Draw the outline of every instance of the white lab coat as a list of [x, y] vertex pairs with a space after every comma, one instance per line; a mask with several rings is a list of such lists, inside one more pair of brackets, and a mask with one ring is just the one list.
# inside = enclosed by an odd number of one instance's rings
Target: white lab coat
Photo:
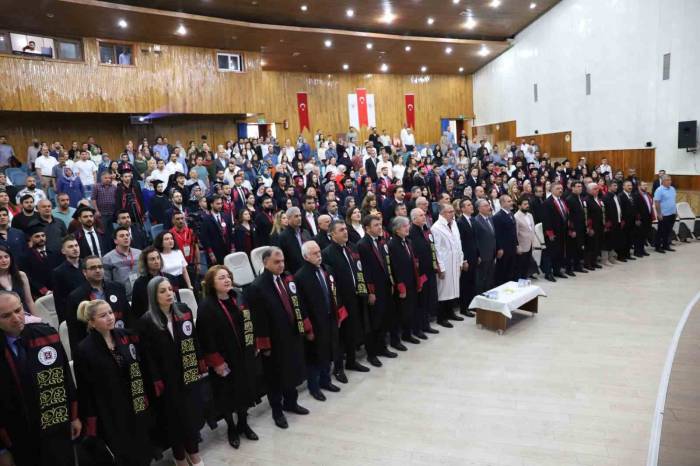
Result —
[[437, 278], [438, 301], [445, 301], [458, 298], [460, 294], [460, 282], [461, 268], [463, 261], [463, 254], [461, 246], [461, 239], [456, 220], [452, 220], [451, 229], [448, 225], [444, 217], [440, 216], [431, 229], [434, 239], [438, 264], [440, 268], [445, 274], [443, 279]]

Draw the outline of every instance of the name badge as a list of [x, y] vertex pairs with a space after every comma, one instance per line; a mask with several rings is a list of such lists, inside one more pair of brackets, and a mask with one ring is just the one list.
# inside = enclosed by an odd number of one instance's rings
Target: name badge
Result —
[[189, 245], [185, 245], [184, 247], [183, 245], [183, 253], [185, 256], [189, 256], [191, 251], [191, 247]]

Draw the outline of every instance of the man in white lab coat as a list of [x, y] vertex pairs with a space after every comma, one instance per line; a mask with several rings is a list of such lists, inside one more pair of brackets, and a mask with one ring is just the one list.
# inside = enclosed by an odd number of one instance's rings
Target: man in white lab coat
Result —
[[454, 207], [448, 203], [439, 203], [440, 210], [438, 219], [431, 228], [434, 239], [439, 270], [437, 284], [439, 305], [438, 310], [438, 325], [450, 328], [454, 326], [448, 320], [456, 320], [461, 321], [465, 319], [454, 314], [454, 309], [458, 303], [460, 288], [460, 277], [462, 269], [466, 266], [464, 262], [460, 235], [455, 217]]

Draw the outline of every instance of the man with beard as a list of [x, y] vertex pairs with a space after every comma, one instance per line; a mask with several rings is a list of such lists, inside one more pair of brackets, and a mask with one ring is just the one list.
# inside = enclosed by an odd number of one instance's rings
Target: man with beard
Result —
[[39, 215], [35, 210], [35, 200], [29, 193], [19, 197], [19, 202], [21, 206], [21, 211], [13, 217], [11, 225], [14, 228], [21, 230], [26, 233], [27, 228], [32, 224], [39, 223], [40, 219]]
[[94, 223], [94, 218], [95, 210], [89, 206], [81, 205], [72, 217], [80, 222], [80, 228], [74, 234], [79, 244], [82, 258], [92, 255], [101, 257], [112, 249], [114, 243], [103, 233], [96, 230]]
[[60, 259], [58, 254], [47, 249], [46, 229], [42, 224], [38, 223], [29, 227], [27, 231], [27, 235], [29, 243], [29, 251], [26, 257], [23, 269], [27, 274], [29, 279], [31, 291], [35, 299], [49, 294], [53, 288], [51, 277], [51, 271], [58, 266]]
[[651, 230], [653, 221], [655, 217], [653, 206], [653, 198], [648, 192], [648, 184], [642, 180], [639, 185], [639, 190], [634, 193], [636, 201], [637, 213], [635, 223], [637, 227], [634, 237], [634, 253], [636, 257], [642, 257], [650, 255], [645, 250], [645, 244]]
[[270, 235], [274, 220], [274, 203], [272, 198], [266, 195], [262, 199], [261, 204], [262, 208], [256, 215], [254, 220], [256, 233], [255, 238], [255, 247], [267, 246], [271, 244]]
[[585, 252], [584, 260], [585, 268], [590, 271], [603, 267], [597, 263], [601, 253], [604, 231], [605, 233], [605, 207], [603, 202], [598, 195], [600, 189], [597, 183], [591, 181], [587, 186], [587, 195], [585, 202], [587, 213]]
[[575, 181], [572, 185], [571, 193], [566, 198], [566, 205], [569, 211], [569, 234], [567, 238], [566, 270], [570, 272], [588, 273], [581, 266], [584, 256], [586, 229], [586, 221], [587, 211], [582, 197], [583, 183], [579, 181]]
[[[139, 224], [143, 224], [145, 212], [143, 197], [140, 187], [137, 183], [133, 181], [133, 172], [129, 169], [123, 169], [121, 175], [121, 182], [117, 187], [115, 195], [115, 213], [125, 209], [130, 212], [133, 220]], [[105, 219], [105, 221], [111, 221], [111, 219]]]
[[62, 246], [61, 251], [64, 261], [52, 271], [53, 296], [57, 315], [60, 323], [65, 320], [65, 308], [68, 295], [77, 287], [83, 285], [86, 281], [85, 277], [80, 268], [80, 248], [78, 243], [73, 235], [67, 235], [62, 240]]

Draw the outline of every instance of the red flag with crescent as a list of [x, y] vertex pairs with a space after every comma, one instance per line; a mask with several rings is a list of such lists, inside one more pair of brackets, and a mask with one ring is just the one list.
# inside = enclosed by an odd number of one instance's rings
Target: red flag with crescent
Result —
[[409, 128], [415, 129], [415, 107], [414, 94], [405, 94], [405, 103], [406, 121]]
[[360, 128], [369, 126], [368, 117], [367, 92], [365, 88], [357, 88], [356, 92], [358, 104], [358, 114], [359, 124]]
[[303, 132], [304, 128], [311, 130], [310, 129], [309, 117], [308, 108], [308, 100], [306, 92], [297, 92], [297, 105], [299, 120], [300, 131]]

